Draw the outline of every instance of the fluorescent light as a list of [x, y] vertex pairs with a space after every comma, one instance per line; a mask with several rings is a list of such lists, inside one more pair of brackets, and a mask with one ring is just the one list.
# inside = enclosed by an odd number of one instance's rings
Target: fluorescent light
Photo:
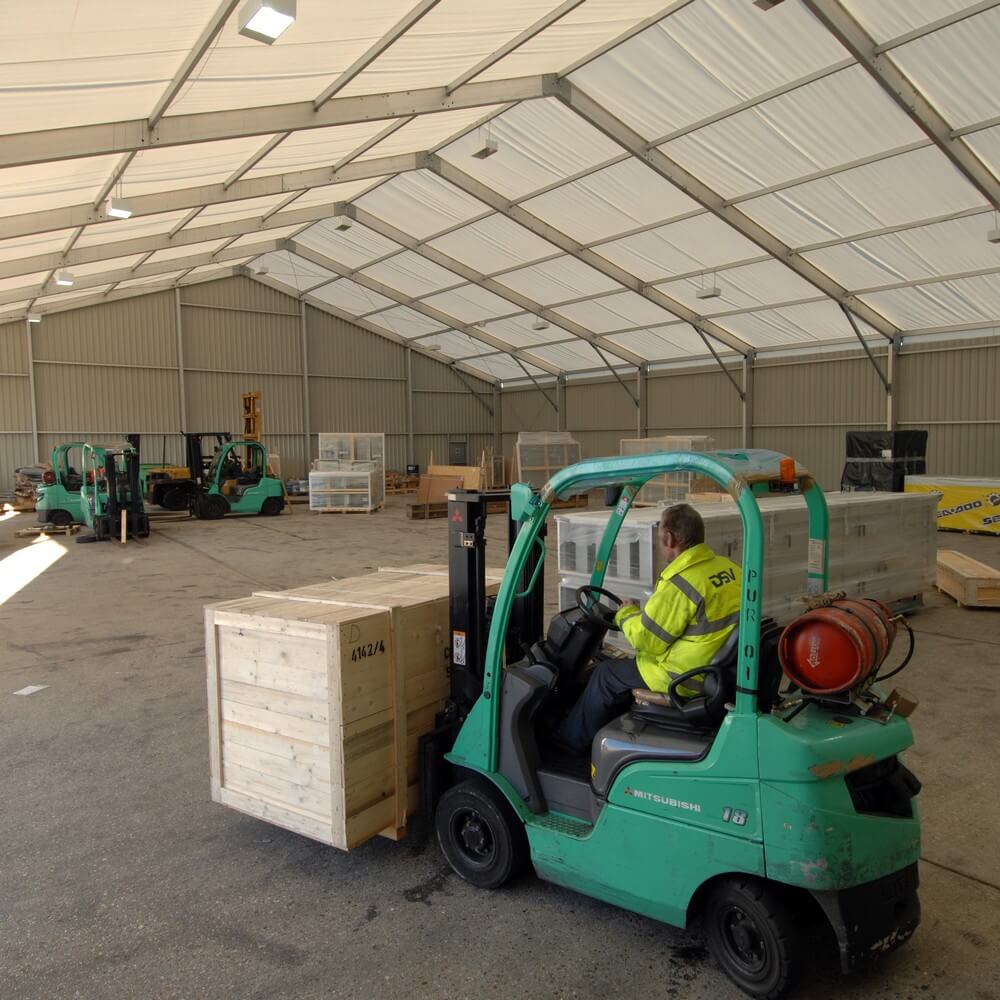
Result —
[[134, 209], [132, 203], [125, 199], [118, 197], [113, 197], [107, 202], [106, 213], [110, 218], [121, 219], [129, 219], [134, 213]]
[[352, 227], [353, 223], [352, 219], [346, 216], [338, 217], [334, 220], [334, 227], [336, 231], [347, 231]]
[[995, 228], [987, 233], [987, 240], [991, 243], [995, 244], [1000, 243], [1000, 228]]
[[498, 152], [498, 144], [495, 139], [489, 138], [478, 148], [471, 154], [475, 158], [484, 160]]
[[269, 44], [273, 43], [295, 20], [296, 12], [296, 0], [248, 0], [239, 12], [238, 23], [238, 32], [246, 37]]
[[714, 284], [709, 286], [700, 288], [696, 293], [696, 298], [702, 300], [716, 298], [721, 296], [721, 289], [716, 285]]
[[753, 0], [754, 5], [764, 11], [768, 11], [782, 2], [782, 0]]
[[72, 273], [64, 269], [56, 271], [55, 278], [55, 285], [62, 287], [71, 287], [74, 283], [74, 277]]
[[27, 322], [31, 324], [35, 324], [40, 323], [42, 319], [42, 314], [35, 312], [29, 312], [27, 315]]
[[542, 331], [548, 329], [550, 325], [543, 317], [536, 317], [531, 326], [531, 329], [535, 331]]

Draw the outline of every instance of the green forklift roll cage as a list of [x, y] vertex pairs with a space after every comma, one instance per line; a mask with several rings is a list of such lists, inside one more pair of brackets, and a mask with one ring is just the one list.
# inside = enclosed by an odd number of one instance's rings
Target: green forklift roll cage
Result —
[[826, 590], [828, 574], [828, 512], [824, 495], [809, 473], [789, 457], [770, 450], [744, 449], [709, 453], [663, 452], [585, 460], [557, 472], [537, 495], [525, 483], [512, 486], [511, 516], [521, 523], [498, 594], [489, 632], [483, 675], [483, 694], [474, 706], [448, 759], [485, 772], [496, 772], [498, 763], [498, 734], [504, 643], [517, 586], [532, 548], [540, 541], [539, 534], [555, 499], [603, 487], [624, 487], [610, 516], [597, 555], [590, 583], [600, 587], [618, 532], [639, 490], [652, 478], [670, 472], [689, 472], [706, 476], [731, 495], [738, 506], [743, 526], [742, 593], [735, 716], [757, 715], [758, 655], [762, 598], [764, 535], [757, 494], [780, 490], [800, 492], [808, 507], [809, 533], [807, 592], [812, 595]]

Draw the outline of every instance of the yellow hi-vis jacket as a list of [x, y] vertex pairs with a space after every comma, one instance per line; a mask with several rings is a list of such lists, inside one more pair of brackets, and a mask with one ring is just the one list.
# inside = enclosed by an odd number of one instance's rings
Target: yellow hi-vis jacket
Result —
[[[637, 667], [649, 690], [666, 693], [672, 677], [697, 667], [708, 665], [738, 623], [741, 589], [739, 567], [729, 559], [716, 555], [707, 544], [701, 543], [682, 552], [661, 574], [654, 591], [641, 610], [627, 605], [616, 614], [616, 622], [636, 652]], [[696, 694], [696, 683], [692, 689], [681, 685], [680, 694]]]

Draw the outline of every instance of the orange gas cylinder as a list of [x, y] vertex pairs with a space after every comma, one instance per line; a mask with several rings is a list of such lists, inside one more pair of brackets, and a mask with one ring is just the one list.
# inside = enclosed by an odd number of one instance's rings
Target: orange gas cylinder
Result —
[[831, 605], [811, 610], [798, 617], [786, 627], [779, 642], [779, 658], [786, 676], [804, 691], [814, 694], [828, 695], [847, 691], [860, 685], [883, 663], [890, 650], [896, 634], [896, 625], [890, 610], [877, 601], [866, 599], [844, 599], [834, 601]]

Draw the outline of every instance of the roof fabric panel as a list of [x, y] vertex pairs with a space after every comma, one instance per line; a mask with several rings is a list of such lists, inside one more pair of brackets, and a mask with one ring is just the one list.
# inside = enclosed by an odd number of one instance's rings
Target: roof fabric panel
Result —
[[420, 346], [432, 350], [439, 350], [444, 354], [456, 359], [483, 354], [486, 347], [482, 342], [474, 339], [463, 333], [456, 331], [448, 331], [423, 338], [419, 342]]
[[[838, 305], [830, 300], [776, 309], [717, 318], [716, 322], [751, 344], [756, 348], [798, 344], [828, 340], [847, 340], [853, 336], [852, 330]], [[875, 332], [858, 319], [859, 327], [864, 335], [876, 336]]]
[[518, 224], [499, 214], [495, 214], [445, 235], [429, 241], [429, 246], [463, 262], [481, 273], [490, 274], [506, 269], [519, 267], [560, 253], [556, 246], [528, 231]]
[[0, 260], [16, 260], [44, 253], [58, 252], [63, 249], [75, 230], [59, 230], [53, 232], [43, 233], [0, 241]]
[[[651, 362], [675, 359], [707, 353], [704, 342], [693, 327], [685, 323], [677, 323], [666, 327], [659, 327], [608, 336], [610, 341], [641, 356]], [[720, 345], [716, 345], [720, 354], [731, 353]]]
[[664, 325], [670, 323], [675, 317], [649, 300], [631, 291], [625, 291], [618, 294], [559, 307], [556, 312], [594, 332], [602, 334], [640, 326]]
[[289, 205], [289, 209], [299, 209], [317, 205], [349, 200], [378, 184], [382, 178], [368, 178], [359, 180], [311, 188], [306, 190], [301, 194]]
[[904, 329], [920, 329], [976, 323], [990, 324], [1000, 316], [1000, 281], [995, 273], [908, 288], [868, 293], [862, 298]]
[[[430, 150], [490, 114], [500, 109], [502, 105], [448, 111], [418, 116], [402, 126], [358, 157], [359, 161], [402, 153]], [[386, 127], [384, 121], [379, 128]]]
[[[876, 82], [859, 66], [839, 72], [679, 138], [658, 148], [728, 199], [924, 139], [924, 134], [885, 94]], [[859, 115], [856, 110], [863, 107], [866, 113]]]
[[410, 251], [404, 252], [387, 260], [372, 265], [361, 272], [365, 276], [380, 282], [410, 297], [420, 296], [430, 292], [456, 286], [462, 283], [462, 279], [453, 273], [426, 259]]
[[335, 278], [336, 274], [287, 251], [273, 251], [257, 258], [255, 263], [257, 267], [266, 267], [269, 276], [301, 292], [322, 280]]
[[[553, 98], [523, 102], [480, 129], [468, 133], [440, 150], [439, 155], [508, 198], [518, 198], [621, 155], [622, 149]], [[476, 150], [482, 147], [488, 134], [503, 152], [482, 160], [472, 157]]]
[[432, 173], [423, 171], [398, 175], [356, 200], [358, 205], [392, 225], [418, 238], [424, 239], [458, 223], [470, 220], [489, 212], [485, 205]]
[[296, 240], [303, 245], [350, 268], [359, 268], [377, 259], [403, 250], [401, 246], [360, 224], [355, 223], [347, 230], [338, 230], [334, 221], [324, 219], [300, 233]]
[[555, 324], [550, 323], [542, 330], [533, 330], [532, 326], [536, 321], [534, 317], [526, 315], [505, 319], [491, 321], [482, 325], [484, 329], [516, 348], [527, 348], [555, 341], [569, 339], [573, 336], [567, 331]]
[[590, 346], [584, 342], [577, 340], [571, 342], [533, 348], [532, 353], [566, 371], [580, 371], [604, 367], [604, 363], [600, 355]]
[[620, 288], [618, 283], [576, 258], [565, 255], [558, 258], [505, 274], [498, 279], [502, 284], [540, 304], [545, 305]]
[[997, 96], [1000, 92], [1000, 61], [995, 44], [983, 44], [984, 40], [1000, 38], [1000, 8], [994, 8], [970, 17], [892, 50], [891, 58], [937, 109], [953, 128], [975, 124], [995, 117], [997, 113]]
[[983, 200], [936, 148], [927, 147], [804, 184], [794, 188], [741, 203], [740, 209], [793, 247], [940, 216], [981, 205]]
[[104, 244], [121, 240], [127, 240], [169, 233], [188, 213], [187, 209], [177, 211], [144, 216], [138, 216], [125, 220], [114, 220], [87, 226], [76, 243], [77, 248]]
[[783, 3], [769, 11], [765, 18], [753, 4], [740, 0], [698, 0], [571, 75], [571, 79], [646, 138], [657, 138], [844, 59], [844, 49], [797, 3]]
[[5, 168], [0, 171], [0, 199], [6, 217], [84, 203], [93, 203], [118, 161], [117, 156], [100, 156]]
[[761, 249], [716, 217], [707, 213], [595, 247], [596, 252], [644, 281], [651, 282], [673, 275], [705, 270], [759, 257]]
[[[493, 378], [500, 380], [508, 379], [522, 379], [526, 377], [525, 372], [515, 360], [504, 354], [494, 354], [487, 356], [467, 359], [463, 361], [463, 365], [474, 368]], [[533, 376], [546, 378], [548, 374], [527, 362], [523, 362], [526, 369]]]
[[410, 338], [444, 330], [446, 326], [433, 320], [428, 317], [405, 306], [401, 306], [368, 316], [368, 321], [405, 338]]
[[[163, 249], [155, 252], [150, 258], [150, 262], [159, 262], [187, 257], [205, 253], [212, 253], [221, 248], [227, 243], [227, 239], [218, 239]], [[257, 239], [262, 239], [258, 234]]]
[[211, 204], [204, 207], [186, 228], [196, 228], [210, 223], [214, 224], [258, 217], [262, 218], [268, 212], [287, 198], [287, 194], [277, 194], [263, 197]]
[[194, 144], [194, 146], [175, 146], [139, 151], [128, 167], [122, 179], [122, 191], [125, 197], [143, 195], [166, 190], [219, 183], [226, 180], [261, 144], [260, 136]]
[[910, 31], [924, 27], [942, 17], [965, 9], [971, 5], [971, 0], [842, 0], [845, 7], [876, 42], [881, 43], [900, 37]]
[[630, 158], [522, 203], [525, 209], [581, 243], [587, 243], [608, 238], [658, 219], [666, 221], [673, 217], [700, 210], [700, 206], [692, 199], [640, 161]]
[[994, 174], [1000, 175], [1000, 126], [995, 127], [964, 136], [963, 141], [968, 144], [984, 163], [990, 167]]
[[378, 310], [393, 307], [394, 301], [350, 280], [342, 278], [310, 292], [311, 296], [337, 308], [357, 316]]
[[456, 288], [427, 297], [423, 300], [427, 305], [438, 309], [466, 323], [478, 323], [484, 320], [519, 313], [519, 308], [509, 301], [475, 284], [468, 283]]
[[203, 0], [129, 0], [125, 17], [121, 0], [88, 0], [84, 11], [77, 0], [4, 0], [0, 40], [0, 132], [7, 133], [147, 117], [205, 25], [206, 6]]
[[[332, 127], [302, 130], [293, 133], [283, 140], [244, 175], [249, 178], [331, 165], [352, 153], [365, 142], [379, 133], [385, 126], [385, 122], [376, 121]], [[268, 138], [259, 136], [254, 139], [253, 153], [263, 148]]]

